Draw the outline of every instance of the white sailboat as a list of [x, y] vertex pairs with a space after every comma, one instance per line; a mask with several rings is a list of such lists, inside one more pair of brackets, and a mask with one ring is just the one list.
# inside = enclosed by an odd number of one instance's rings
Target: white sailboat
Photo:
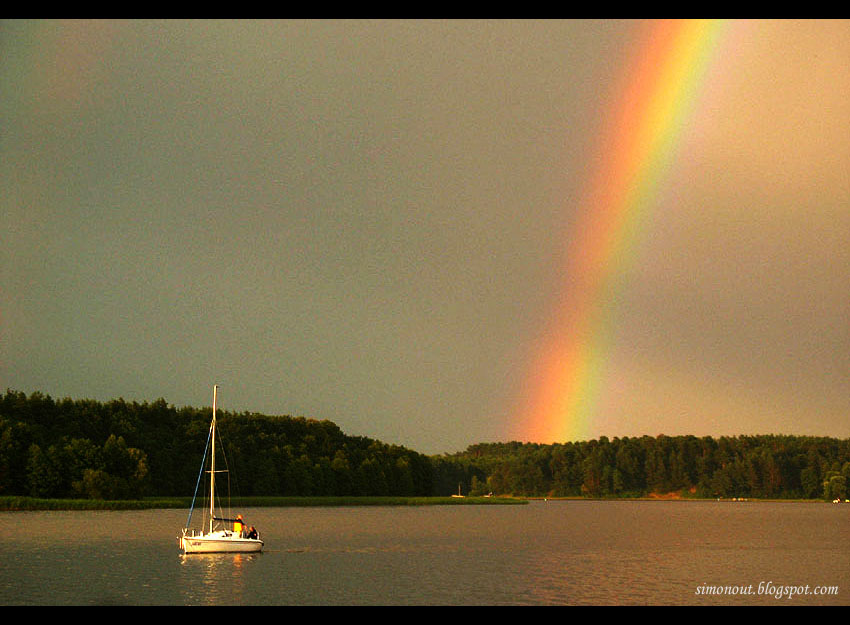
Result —
[[260, 552], [265, 544], [256, 531], [248, 532], [240, 515], [234, 519], [215, 517], [215, 473], [216, 406], [218, 385], [214, 385], [212, 422], [207, 447], [210, 456], [209, 529], [189, 529], [194, 505], [194, 497], [187, 521], [187, 527], [183, 528], [179, 541], [181, 550], [185, 553], [233, 553]]

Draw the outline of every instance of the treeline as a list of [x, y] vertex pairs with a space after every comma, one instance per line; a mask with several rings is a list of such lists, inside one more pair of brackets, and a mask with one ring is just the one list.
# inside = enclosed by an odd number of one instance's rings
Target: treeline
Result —
[[[37, 392], [30, 395], [8, 389], [0, 401], [0, 494], [52, 498], [134, 499], [146, 496], [189, 496], [194, 493], [209, 431], [211, 408], [174, 408], [161, 399], [150, 403], [60, 399]], [[427, 496], [434, 492], [430, 459], [409, 449], [362, 437], [346, 435], [330, 421], [219, 411], [217, 432], [224, 445], [231, 493], [238, 496], [286, 495], [305, 496], [365, 495]]]
[[[458, 493], [553, 497], [636, 497], [677, 492], [696, 497], [806, 499], [847, 499], [850, 494], [850, 441], [831, 438], [771, 435], [726, 437], [664, 436], [629, 437], [547, 445], [515, 442], [475, 444], [462, 453], [430, 456], [365, 437], [345, 435], [334, 422], [304, 418], [219, 411], [217, 432], [225, 445], [225, 461], [232, 494], [239, 496], [442, 496]], [[147, 496], [191, 496], [195, 489], [209, 429], [212, 408], [171, 407], [162, 399], [149, 403], [61, 399], [9, 390], [0, 399], [0, 494], [49, 498], [136, 499]]]
[[850, 440], [821, 437], [768, 435], [725, 437], [666, 436], [609, 438], [604, 436], [592, 441], [546, 445], [514, 442], [471, 445], [466, 451], [445, 458], [463, 468], [462, 477], [472, 495], [487, 492], [556, 497], [645, 497], [650, 495], [675, 493], [702, 498], [848, 499], [850, 492]]

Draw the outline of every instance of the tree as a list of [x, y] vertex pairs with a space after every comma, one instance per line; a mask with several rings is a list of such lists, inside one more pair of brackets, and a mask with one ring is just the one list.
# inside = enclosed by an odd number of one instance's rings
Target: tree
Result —
[[75, 488], [80, 495], [88, 499], [109, 500], [122, 499], [126, 492], [124, 485], [120, 483], [120, 479], [110, 475], [106, 472], [100, 469], [85, 469], [81, 480], [75, 484]]
[[829, 472], [824, 483], [824, 498], [827, 500], [840, 500], [847, 499], [847, 482], [845, 476], [837, 472]]
[[409, 461], [406, 457], [399, 457], [395, 463], [395, 494], [402, 496], [411, 496], [415, 494], [415, 490], [413, 478]]
[[4, 420], [0, 414], [0, 494], [7, 495], [26, 495], [29, 487], [27, 472], [29, 456], [29, 451], [35, 440], [32, 429], [28, 424], [17, 421]]
[[46, 498], [63, 496], [62, 487], [63, 483], [61, 467], [57, 457], [55, 446], [43, 451], [38, 445], [34, 444], [30, 446], [27, 468], [30, 495], [34, 497]]
[[800, 478], [802, 490], [802, 496], [805, 498], [812, 498], [817, 497], [822, 488], [822, 484], [818, 474], [817, 467], [811, 466], [805, 466], [800, 473]]

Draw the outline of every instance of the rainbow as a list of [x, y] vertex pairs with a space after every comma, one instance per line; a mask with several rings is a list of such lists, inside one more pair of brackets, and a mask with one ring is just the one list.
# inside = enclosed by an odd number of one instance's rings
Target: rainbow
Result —
[[605, 115], [605, 126], [598, 143], [599, 155], [578, 211], [581, 221], [572, 227], [563, 263], [564, 275], [560, 298], [534, 350], [519, 421], [522, 439], [544, 443], [586, 439], [601, 396], [604, 369], [609, 356], [616, 309], [625, 268], [634, 261], [641, 235], [650, 220], [654, 201], [676, 156], [677, 143], [700, 92], [700, 88], [726, 25], [721, 21], [673, 20], [642, 23], [632, 64], [628, 66], [612, 100], [612, 107]]

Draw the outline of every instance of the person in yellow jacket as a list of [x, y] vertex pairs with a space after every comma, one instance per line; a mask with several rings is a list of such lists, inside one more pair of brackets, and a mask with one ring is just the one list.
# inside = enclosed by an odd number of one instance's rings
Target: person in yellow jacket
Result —
[[233, 530], [238, 536], [243, 537], [243, 524], [241, 515], [237, 515], [237, 517], [234, 522], [234, 526]]

